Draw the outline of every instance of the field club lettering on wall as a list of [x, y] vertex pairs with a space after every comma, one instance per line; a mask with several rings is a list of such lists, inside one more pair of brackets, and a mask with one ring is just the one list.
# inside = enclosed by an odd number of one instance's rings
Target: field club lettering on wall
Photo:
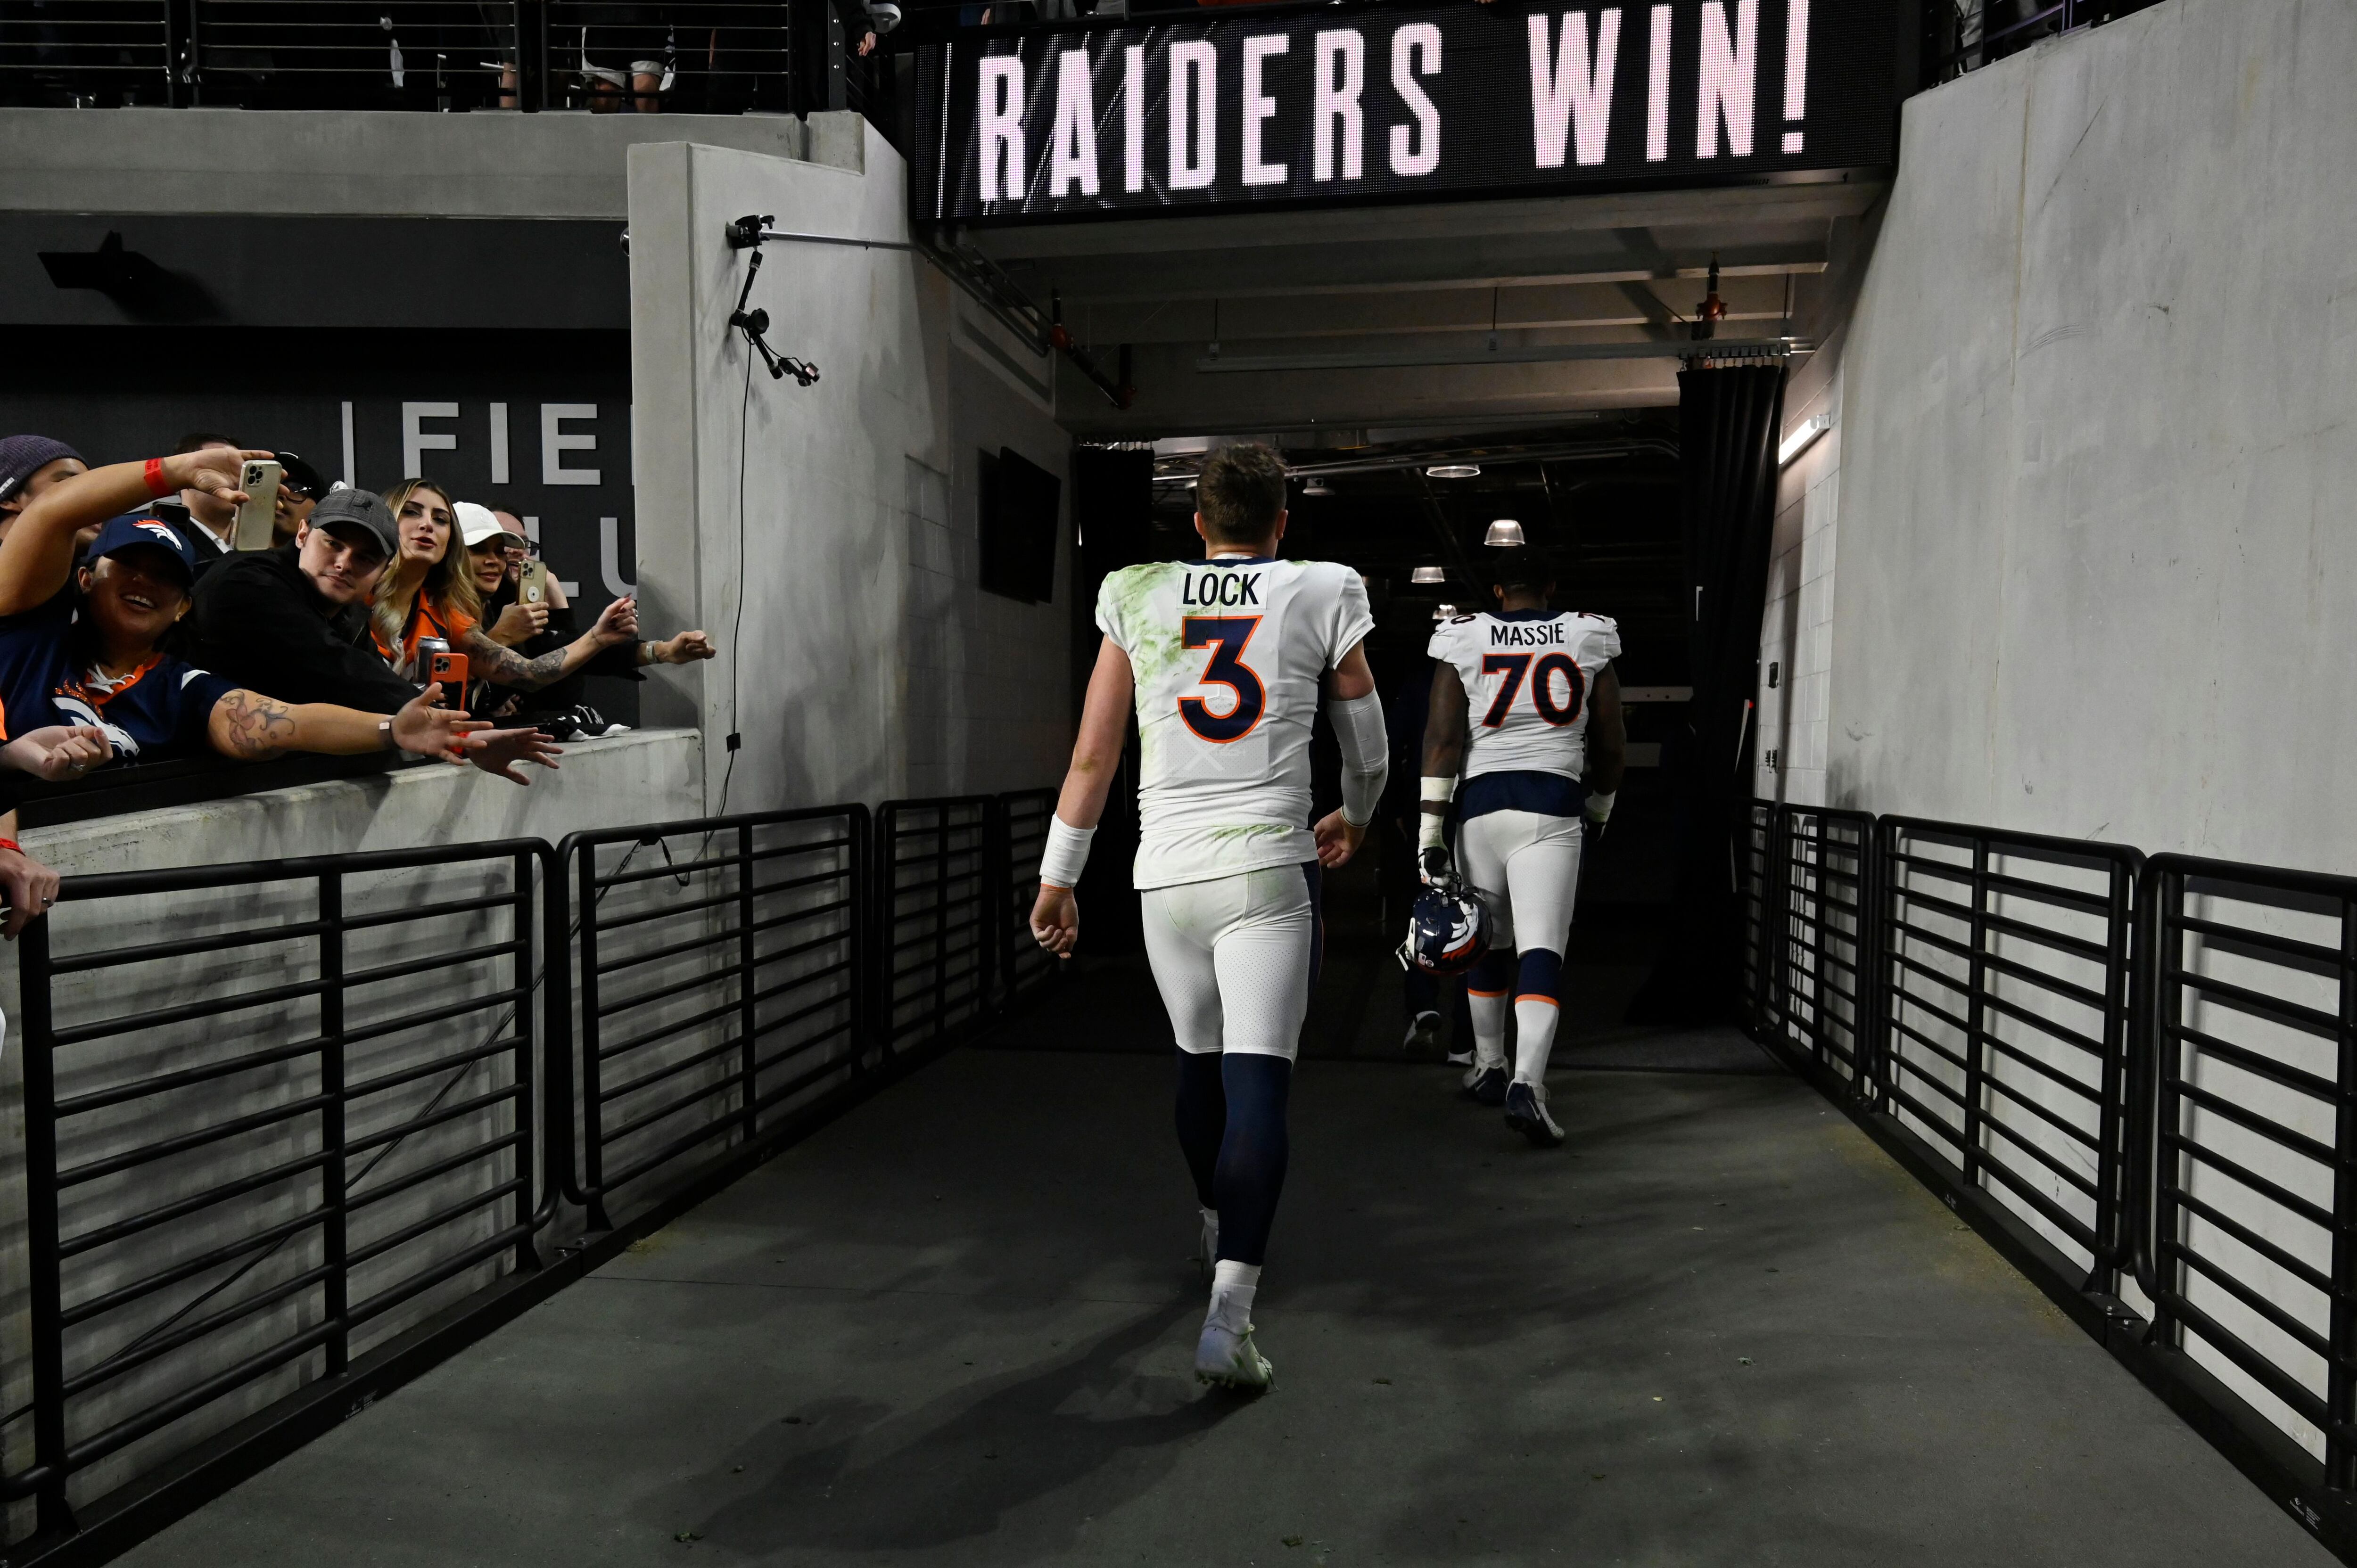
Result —
[[1278, 16], [1194, 16], [1147, 27], [1095, 25], [931, 45], [924, 53], [918, 216], [985, 221], [1255, 204], [1362, 201], [1422, 194], [1468, 196], [1597, 185], [1678, 186], [1886, 166], [1893, 160], [1897, 74], [1894, 9], [1879, 0], [1663, 0], [1635, 5], [1331, 7]]

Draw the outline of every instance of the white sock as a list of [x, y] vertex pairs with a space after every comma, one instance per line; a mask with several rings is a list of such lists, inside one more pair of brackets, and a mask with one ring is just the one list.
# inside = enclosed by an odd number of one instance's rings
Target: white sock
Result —
[[1543, 1083], [1559, 1016], [1559, 1007], [1555, 1002], [1536, 997], [1518, 998], [1514, 1008], [1517, 1030], [1515, 1080], [1534, 1084]]
[[1232, 1260], [1219, 1260], [1215, 1266], [1210, 1309], [1205, 1322], [1218, 1321], [1232, 1331], [1240, 1333], [1248, 1326], [1262, 1267]]
[[1468, 1001], [1474, 1036], [1476, 1065], [1484, 1069], [1503, 1066], [1505, 1062], [1504, 1040], [1507, 998], [1504, 993], [1489, 995], [1469, 992]]

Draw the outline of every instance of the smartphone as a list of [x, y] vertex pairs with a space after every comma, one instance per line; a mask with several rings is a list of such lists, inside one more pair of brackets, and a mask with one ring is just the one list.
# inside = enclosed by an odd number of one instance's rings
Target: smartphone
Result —
[[428, 654], [427, 682], [442, 683], [444, 702], [455, 707], [462, 699], [468, 673], [468, 660], [465, 654], [441, 650]]
[[521, 569], [518, 589], [518, 602], [526, 605], [544, 604], [547, 597], [548, 568], [544, 560], [535, 557], [527, 559]]
[[274, 524], [276, 497], [284, 476], [284, 467], [273, 460], [251, 460], [243, 463], [238, 487], [250, 498], [237, 509], [232, 539], [235, 551], [253, 552], [272, 548], [275, 542]]

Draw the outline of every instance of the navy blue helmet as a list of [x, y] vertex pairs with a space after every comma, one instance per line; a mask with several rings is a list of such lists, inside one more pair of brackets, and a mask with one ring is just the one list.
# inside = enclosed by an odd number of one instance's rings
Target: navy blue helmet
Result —
[[1489, 950], [1492, 920], [1480, 897], [1453, 873], [1421, 887], [1412, 907], [1408, 935], [1397, 953], [1404, 966], [1436, 975], [1454, 975], [1470, 969]]

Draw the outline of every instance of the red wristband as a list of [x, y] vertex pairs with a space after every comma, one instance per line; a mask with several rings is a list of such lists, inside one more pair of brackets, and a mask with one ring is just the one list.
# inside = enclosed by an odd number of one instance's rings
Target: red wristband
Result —
[[149, 494], [153, 499], [160, 499], [171, 493], [178, 488], [165, 478], [163, 458], [150, 457], [145, 465], [143, 477]]
[[14, 851], [22, 854], [23, 851], [17, 842], [10, 838], [0, 837], [0, 850]]

